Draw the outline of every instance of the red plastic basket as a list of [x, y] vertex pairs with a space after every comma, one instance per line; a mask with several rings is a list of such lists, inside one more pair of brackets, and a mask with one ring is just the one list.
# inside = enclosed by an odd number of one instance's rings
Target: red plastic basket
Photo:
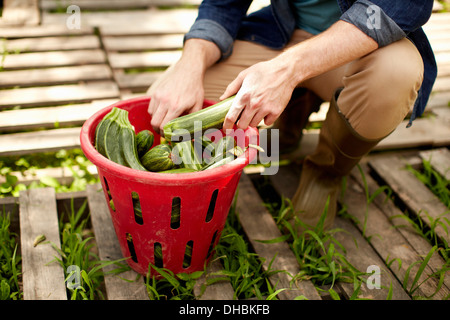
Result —
[[[222, 232], [243, 168], [256, 157], [256, 149], [248, 148], [244, 154], [230, 163], [214, 169], [199, 172], [179, 174], [166, 174], [134, 170], [111, 161], [97, 152], [93, 145], [96, 126], [114, 106], [129, 111], [129, 120], [137, 132], [148, 128], [155, 134], [155, 145], [160, 142], [159, 136], [152, 129], [150, 123], [151, 118], [147, 111], [150, 97], [141, 97], [119, 102], [97, 112], [84, 123], [80, 137], [82, 149], [86, 156], [97, 168], [107, 203], [112, 199], [116, 210], [110, 209], [111, 217], [123, 256], [132, 258], [126, 260], [133, 270], [145, 275], [150, 271], [152, 275], [156, 275], [153, 269], [149, 270], [149, 263], [168, 269], [175, 273], [201, 271], [209, 260]], [[243, 132], [245, 136], [243, 147], [258, 143], [258, 131], [254, 128], [248, 128]], [[134, 212], [132, 192], [138, 194], [142, 212], [142, 219], [138, 218]], [[172, 211], [178, 205], [180, 209], [180, 218], [175, 220]], [[154, 252], [162, 249], [162, 259]], [[205, 107], [213, 103], [205, 100]]]

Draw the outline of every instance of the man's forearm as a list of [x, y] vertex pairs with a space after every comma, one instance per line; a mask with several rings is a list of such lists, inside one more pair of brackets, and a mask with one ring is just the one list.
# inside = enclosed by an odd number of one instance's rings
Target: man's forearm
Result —
[[212, 42], [206, 40], [193, 38], [186, 41], [184, 45], [183, 52], [180, 62], [185, 64], [191, 66], [194, 72], [203, 75], [207, 68], [211, 66], [220, 59], [221, 55], [220, 49]]
[[375, 41], [352, 24], [342, 21], [338, 21], [327, 30], [317, 36], [302, 42], [285, 51], [276, 58], [281, 65], [286, 63], [291, 64], [290, 73], [288, 80], [294, 87], [313, 77], [343, 65], [363, 56], [377, 49], [378, 45]]

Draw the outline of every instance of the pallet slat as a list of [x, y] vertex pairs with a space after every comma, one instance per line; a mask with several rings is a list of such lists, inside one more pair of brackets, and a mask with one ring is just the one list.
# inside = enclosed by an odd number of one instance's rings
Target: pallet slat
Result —
[[109, 53], [108, 57], [112, 68], [118, 69], [135, 68], [162, 67], [166, 67], [176, 62], [181, 56], [181, 51], [157, 51], [153, 52], [131, 53]]
[[68, 29], [66, 24], [55, 24], [53, 25], [40, 25], [36, 26], [8, 27], [2, 27], [1, 32], [1, 36], [4, 38], [12, 39], [16, 38], [41, 37], [55, 36], [76, 35], [90, 35], [94, 34], [94, 30], [92, 27], [80, 26], [80, 29]]
[[[361, 236], [359, 231], [352, 224], [340, 217], [336, 217], [334, 228], [342, 228], [346, 232], [339, 232], [335, 234], [335, 238], [348, 250], [345, 254], [347, 260], [360, 271], [365, 272], [368, 266], [373, 265], [383, 266], [385, 264], [379, 258], [377, 254], [366, 242]], [[279, 169], [277, 175], [269, 177], [272, 183], [279, 194], [292, 199], [298, 185], [300, 172], [298, 168], [292, 166], [286, 167], [284, 166]], [[379, 290], [368, 289], [366, 285], [362, 284], [359, 296], [373, 299], [386, 299], [387, 295], [387, 289]], [[338, 283], [336, 284], [348, 298], [353, 294], [354, 289], [353, 284]], [[393, 282], [395, 297], [402, 299], [409, 299], [401, 288], [398, 283]], [[389, 286], [389, 282], [384, 282], [390, 279], [396, 279], [392, 274], [389, 278], [383, 279], [382, 284]], [[355, 245], [356, 241], [357, 247]]]
[[49, 67], [64, 66], [81, 65], [106, 63], [106, 58], [104, 52], [99, 49], [90, 49], [88, 50], [58, 51], [54, 52], [53, 51], [47, 52], [38, 52], [15, 54], [7, 54], [3, 63], [3, 70], [25, 69]]
[[163, 72], [146, 72], [130, 74], [122, 73], [124, 72], [115, 71], [114, 74], [115, 79], [120, 89], [125, 89], [135, 91], [147, 92], [145, 91], [161, 76]]
[[206, 273], [200, 278], [196, 282], [194, 289], [194, 294], [198, 300], [234, 300], [234, 291], [229, 281], [225, 280], [218, 281], [208, 285], [206, 282], [215, 278], [221, 278], [221, 275], [215, 275], [215, 273], [220, 273], [223, 268], [219, 260], [215, 260], [210, 262], [206, 269]]
[[157, 50], [165, 50], [178, 49], [182, 48], [183, 44], [183, 34], [168, 34], [164, 35], [137, 35], [110, 37], [106, 36], [102, 37], [102, 41], [107, 51], [134, 51]]
[[[347, 212], [358, 220], [357, 226], [360, 232], [364, 232], [364, 236], [369, 239], [371, 245], [377, 252], [383, 261], [388, 261], [394, 259], [400, 259], [401, 263], [400, 266], [394, 263], [389, 272], [383, 272], [382, 279], [382, 285], [389, 288], [389, 280], [393, 283], [394, 300], [402, 299], [408, 297], [403, 290], [396, 278], [403, 282], [410, 266], [414, 264], [418, 261], [423, 261], [423, 256], [416, 251], [397, 229], [391, 223], [383, 213], [384, 206], [380, 207], [373, 203], [368, 204], [364, 190], [359, 177], [357, 182], [353, 179], [348, 179], [344, 202], [346, 206]], [[414, 294], [420, 296], [429, 297], [433, 296], [433, 299], [440, 300], [444, 299], [450, 292], [446, 287], [441, 289], [437, 294], [435, 294], [438, 287], [438, 279], [431, 277], [435, 271], [427, 265], [419, 279], [421, 286]], [[410, 271], [409, 280], [406, 287], [411, 290], [411, 283], [419, 269], [419, 265], [415, 265]], [[387, 268], [383, 263], [377, 267]], [[428, 244], [427, 253], [432, 249]], [[366, 175], [366, 182], [370, 177]]]
[[20, 133], [6, 134], [0, 135], [0, 156], [20, 155], [38, 152], [48, 152], [64, 149], [80, 148], [80, 139], [79, 139], [81, 128], [65, 128], [63, 129], [57, 129], [41, 131]]
[[49, 244], [40, 244], [35, 247], [33, 245], [35, 238], [41, 235], [45, 235], [47, 241], [49, 241], [60, 249], [60, 244], [59, 229], [55, 193], [54, 188], [42, 188], [21, 191], [19, 200], [20, 202], [20, 227], [21, 231], [20, 236], [21, 246], [23, 282], [23, 292], [25, 300], [63, 300], [67, 299], [64, 270], [58, 262], [48, 263], [58, 256], [57, 251]]
[[[362, 283], [360, 292], [358, 298], [366, 299], [383, 300], [387, 299], [390, 286], [392, 285], [392, 300], [410, 300], [409, 296], [403, 289], [400, 284], [390, 270], [384, 266], [384, 262], [373, 249], [369, 243], [364, 239], [359, 231], [349, 220], [338, 217], [335, 222], [335, 227], [345, 230], [347, 232], [339, 232], [335, 234], [335, 238], [344, 246], [346, 259], [357, 269], [362, 272], [366, 272], [370, 266], [374, 266], [379, 267], [381, 272], [380, 277], [380, 288], [378, 289], [368, 287], [366, 283]], [[353, 294], [354, 288], [352, 283], [339, 283], [349, 298]]]
[[[187, 33], [197, 16], [199, 10], [193, 9], [183, 9], [165, 10], [153, 9], [151, 10], [125, 10], [113, 11], [91, 12], [82, 12], [81, 17], [81, 26], [99, 27], [100, 33], [104, 36], [132, 35], [171, 34]], [[67, 14], [63, 13], [59, 14], [42, 12], [42, 24], [55, 25], [66, 25]]]
[[[101, 261], [113, 261], [123, 258], [111, 219], [109, 210], [100, 184], [87, 185], [88, 202], [91, 214], [91, 219], [94, 230], [96, 240], [99, 250], [99, 256]], [[138, 277], [136, 272], [130, 270], [120, 273], [119, 276], [105, 275], [105, 284], [108, 300], [149, 300], [143, 279]], [[114, 269], [113, 265], [104, 267], [104, 272], [107, 273]]]
[[83, 81], [106, 80], [112, 79], [112, 73], [109, 67], [105, 64], [99, 64], [97, 65], [85, 65], [69, 67], [62, 67], [39, 69], [8, 71], [4, 71], [0, 73], [0, 87], [13, 87], [18, 86], [23, 87], [56, 85]]
[[90, 103], [61, 106], [32, 108], [15, 110], [6, 110], [2, 111], [0, 119], [0, 131], [18, 131], [28, 129], [47, 128], [52, 129], [59, 125], [61, 127], [66, 126], [81, 125], [91, 116], [96, 112], [118, 101], [118, 99], [107, 99], [103, 100], [96, 100]]
[[[385, 193], [379, 193], [372, 201], [382, 212], [393, 226], [388, 226], [381, 217], [377, 218], [382, 221], [370, 224], [382, 230], [380, 233], [391, 233], [394, 227], [397, 232], [400, 233], [407, 242], [400, 246], [401, 241], [392, 239], [387, 245], [388, 247], [392, 246], [399, 247], [399, 250], [403, 255], [405, 251], [409, 256], [414, 255], [413, 259], [409, 258], [409, 263], [419, 256], [422, 260], [430, 251], [431, 247], [430, 243], [411, 226], [405, 223], [403, 211], [390, 200]], [[368, 194], [373, 195], [379, 191], [380, 186], [372, 177], [370, 167], [366, 164], [361, 164], [361, 169], [365, 176], [365, 185], [362, 181], [360, 172], [355, 168], [351, 173], [352, 180], [359, 184], [360, 188], [367, 188]], [[436, 254], [431, 256], [426, 269], [431, 268], [432, 272], [439, 272], [443, 267], [445, 262], [440, 255]], [[444, 286], [450, 290], [450, 271], [447, 271], [447, 275], [444, 280]], [[373, 237], [374, 241], [378, 241], [378, 235]], [[393, 272], [397, 273], [401, 271], [396, 269], [396, 265]], [[381, 227], [385, 223], [385, 228]], [[383, 251], [381, 248], [377, 251]], [[414, 250], [415, 254], [410, 251]], [[376, 225], [380, 222], [380, 226]], [[405, 277], [397, 277], [402, 279]], [[368, 216], [369, 220], [372, 217]], [[442, 288], [442, 291], [447, 290]]]
[[59, 105], [77, 102], [80, 103], [95, 100], [103, 99], [118, 98], [120, 94], [117, 85], [112, 81], [100, 81], [73, 85], [62, 85], [43, 87], [28, 88], [10, 89], [2, 90], [2, 94], [0, 97], [0, 108], [19, 106], [25, 107]]
[[[410, 172], [405, 169], [407, 162], [405, 159], [401, 159], [397, 156], [382, 158], [375, 158], [369, 162], [370, 167], [377, 172], [380, 177], [385, 181], [412, 212], [423, 220], [430, 227], [432, 227], [435, 219], [446, 219], [450, 222], [450, 211], [431, 191]], [[437, 225], [434, 230], [439, 237], [450, 244], [450, 236], [441, 225]]]
[[[106, 9], [110, 10], [119, 9], [142, 8], [146, 8], [152, 6], [169, 6], [192, 5], [199, 5], [202, 0], [129, 0], [125, 1], [121, 0], [111, 0], [107, 1], [103, 0], [79, 0], [75, 3], [84, 9]], [[53, 10], [57, 9], [66, 8], [74, 1], [66, 0], [59, 1], [53, 0], [42, 0], [40, 6], [43, 10]]]
[[439, 148], [439, 149], [424, 151], [420, 152], [419, 154], [422, 159], [430, 162], [433, 168], [443, 177], [448, 180], [450, 180], [450, 151], [446, 148]]
[[321, 299], [313, 284], [308, 280], [296, 282], [296, 286], [290, 283], [290, 280], [301, 270], [293, 253], [286, 242], [266, 243], [259, 242], [262, 240], [271, 240], [282, 236], [271, 215], [262, 204], [262, 201], [249, 178], [243, 172], [239, 185], [237, 208], [239, 215], [241, 224], [255, 251], [264, 261], [263, 266], [267, 269], [268, 265], [272, 262], [272, 270], [284, 270], [288, 272], [290, 276], [285, 273], [276, 273], [271, 277], [272, 285], [278, 284], [281, 288], [293, 288], [282, 292], [278, 295], [282, 299], [293, 299], [302, 295], [310, 300], [319, 300]]
[[94, 35], [86, 35], [82, 36], [67, 36], [51, 37], [31, 38], [9, 39], [4, 42], [4, 47], [0, 49], [0, 52], [31, 52], [48, 51], [65, 50], [88, 49], [95, 49], [100, 48], [100, 43], [98, 37]]

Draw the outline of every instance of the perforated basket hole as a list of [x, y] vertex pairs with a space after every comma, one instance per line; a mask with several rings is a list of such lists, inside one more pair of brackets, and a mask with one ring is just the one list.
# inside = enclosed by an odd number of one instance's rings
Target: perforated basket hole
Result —
[[187, 242], [184, 256], [183, 263], [183, 268], [188, 268], [191, 264], [193, 248], [193, 240], [191, 240]]
[[218, 231], [219, 230], [216, 230], [213, 235], [210, 245], [208, 249], [207, 255], [207, 259], [209, 259], [212, 253], [213, 253], [214, 245], [215, 242], [217, 237]]
[[181, 201], [180, 197], [175, 197], [172, 199], [172, 203], [171, 218], [170, 227], [173, 229], [177, 229], [180, 227], [181, 211]]
[[116, 211], [115, 208], [114, 202], [112, 198], [108, 183], [106, 178], [104, 176], [103, 178], [106, 190], [108, 197], [108, 204], [112, 211], [113, 209], [114, 213]]
[[214, 212], [219, 189], [216, 189], [212, 194], [210, 202], [206, 216], [205, 221], [208, 222], [212, 220]]
[[161, 268], [163, 267], [163, 257], [162, 246], [160, 243], [156, 242], [155, 244], [154, 242], [154, 263], [156, 267]]
[[139, 194], [133, 191], [131, 194], [132, 195], [132, 199], [133, 207], [135, 222], [141, 225], [144, 223], [143, 219], [141, 206], [139, 196]]
[[126, 238], [128, 246], [129, 251], [132, 259], [136, 264], [138, 261], [135, 250], [131, 234], [130, 233], [126, 233]]

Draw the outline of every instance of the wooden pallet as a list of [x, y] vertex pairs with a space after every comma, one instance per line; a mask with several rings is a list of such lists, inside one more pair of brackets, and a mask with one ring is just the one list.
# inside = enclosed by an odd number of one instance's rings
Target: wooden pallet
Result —
[[[0, 156], [6, 156], [74, 148], [79, 148], [80, 127], [95, 111], [130, 96], [141, 95], [180, 54], [183, 35], [189, 28], [196, 16], [197, 0], [162, 0], [111, 1], [103, 0], [83, 1], [81, 28], [69, 30], [66, 26], [67, 13], [61, 11], [69, 2], [46, 0], [41, 2], [41, 26], [0, 26], [0, 36], [6, 40], [0, 51], [7, 50], [0, 74], [0, 132]], [[340, 234], [338, 240], [347, 247], [346, 258], [363, 272], [370, 265], [383, 266], [382, 285], [388, 289], [392, 282], [394, 299], [411, 299], [398, 280], [404, 279], [410, 265], [424, 258], [431, 249], [429, 244], [409, 229], [392, 227], [403, 223], [403, 219], [395, 219], [406, 207], [411, 214], [423, 216], [424, 209], [433, 219], [444, 212], [442, 206], [403, 169], [405, 161], [418, 165], [420, 159], [430, 155], [423, 153], [404, 158], [398, 155], [387, 157], [383, 153], [369, 158], [363, 167], [367, 177], [365, 182], [372, 193], [380, 187], [381, 179], [390, 186], [403, 206], [399, 208], [398, 203], [386, 202], [380, 195], [367, 205], [363, 181], [358, 171], [352, 171], [346, 196], [341, 204], [347, 206], [349, 212], [361, 222], [367, 220], [367, 225], [338, 218], [335, 225], [349, 232]], [[108, 209], [96, 186], [90, 186], [85, 192], [56, 195], [52, 189], [36, 189], [23, 192], [19, 198], [0, 199], [0, 204], [10, 211], [19, 211], [13, 226], [20, 234], [24, 268], [24, 299], [67, 299], [64, 281], [65, 273], [57, 264], [44, 265], [55, 256], [55, 251], [44, 245], [32, 246], [35, 236], [43, 233], [53, 242], [58, 244], [57, 221], [59, 209], [74, 197], [77, 202], [88, 201], [100, 258], [113, 259], [121, 256], [109, 218]], [[450, 80], [449, 14], [433, 14], [425, 29], [435, 50], [440, 72], [427, 109], [427, 117], [416, 120], [411, 128], [405, 129], [406, 121], [390, 136], [377, 146], [377, 151], [417, 148], [429, 149], [436, 169], [448, 168], [448, 149], [440, 149], [439, 156], [433, 148], [450, 146], [450, 118], [448, 106], [450, 99]], [[238, 209], [241, 213], [241, 222], [252, 247], [267, 262], [277, 253], [277, 257], [272, 266], [295, 274], [300, 268], [288, 244], [284, 242], [269, 244], [258, 241], [276, 238], [280, 233], [254, 186], [259, 176], [246, 169], [239, 186]], [[143, 282], [127, 282], [115, 277], [106, 276], [105, 285], [108, 299], [147, 299]], [[291, 198], [300, 173], [297, 167], [281, 167], [277, 175], [270, 177], [270, 182], [278, 193]], [[281, 299], [290, 299], [302, 294], [310, 300], [330, 298], [318, 293], [309, 281], [303, 281], [296, 290], [284, 291], [277, 296]], [[234, 296], [228, 282], [222, 282], [209, 287], [198, 299], [230, 299]], [[312, 152], [317, 143], [318, 131], [306, 131], [297, 158]], [[363, 285], [360, 298], [385, 299], [389, 293], [387, 289], [371, 290]], [[415, 294], [421, 297], [430, 296], [436, 289], [436, 280], [426, 280]], [[443, 263], [439, 255], [434, 254], [424, 274], [429, 275], [441, 268]], [[344, 300], [350, 298], [354, 288], [339, 282], [334, 288]], [[447, 274], [442, 289], [432, 298], [439, 300], [448, 296], [450, 286]], [[269, 280], [284, 287], [289, 281], [287, 274], [277, 274]], [[323, 121], [327, 108], [325, 103], [318, 114], [312, 114], [311, 121]], [[182, 3], [192, 6], [169, 10], [159, 10], [159, 5], [178, 5]], [[39, 173], [70, 180], [70, 176], [63, 172]], [[384, 261], [403, 260], [401, 267], [393, 263], [389, 269]], [[208, 275], [222, 267], [215, 263], [209, 266]], [[448, 241], [446, 231], [437, 228], [438, 236]], [[121, 276], [135, 280], [136, 274], [132, 271]], [[32, 181], [36, 176], [21, 176], [22, 182]], [[195, 293], [200, 294], [202, 285], [200, 281]], [[412, 268], [410, 280], [418, 269]], [[424, 223], [431, 223], [431, 219], [424, 217]], [[149, 72], [149, 68], [155, 68], [157, 72]], [[105, 13], [105, 6], [112, 10]], [[448, 170], [444, 169], [444, 174], [448, 177]]]
[[[423, 260], [433, 246], [410, 227], [404, 227], [403, 208], [398, 203], [404, 204], [412, 215], [421, 216], [426, 224], [431, 222], [423, 215], [424, 210], [432, 217], [450, 218], [450, 211], [423, 185], [409, 172], [404, 170], [406, 162], [418, 168], [423, 158], [448, 176], [450, 168], [450, 151], [444, 148], [404, 156], [387, 154], [370, 157], [362, 165], [365, 179], [361, 179], [361, 172], [355, 169], [348, 180], [345, 196], [339, 203], [347, 208], [347, 212], [353, 219], [338, 217], [334, 226], [345, 230], [335, 236], [345, 249], [343, 253], [348, 261], [360, 271], [365, 272], [369, 266], [378, 266], [381, 270], [381, 289], [370, 289], [363, 283], [359, 298], [382, 300], [387, 298], [389, 288], [392, 287], [392, 300], [411, 300], [407, 290], [411, 287], [401, 285], [409, 267]], [[101, 186], [97, 184], [88, 186], [86, 191], [68, 195], [56, 194], [52, 188], [34, 189], [21, 192], [19, 198], [0, 199], [7, 210], [13, 211], [16, 204], [19, 208], [20, 241], [23, 267], [24, 299], [67, 299], [64, 280], [64, 271], [58, 263], [49, 263], [58, 253], [48, 244], [33, 245], [35, 238], [43, 233], [49, 241], [59, 245], [58, 218], [58, 209], [71, 200], [79, 205], [87, 199], [100, 260], [113, 260], [122, 258], [121, 253]], [[237, 205], [240, 221], [250, 245], [264, 262], [264, 269], [272, 259], [272, 270], [285, 270], [292, 275], [298, 274], [301, 268], [287, 242], [268, 243], [260, 241], [278, 238], [281, 234], [272, 216], [262, 203], [262, 199], [254, 185], [262, 176], [244, 173], [239, 184]], [[143, 281], [126, 281], [122, 279], [135, 280], [137, 275], [134, 271], [128, 271], [119, 276], [105, 276], [105, 287], [107, 300], [148, 299]], [[448, 298], [450, 291], [450, 271], [446, 273], [441, 287], [437, 292], [438, 278], [426, 278], [440, 270], [445, 262], [436, 251], [431, 257], [419, 281], [424, 283], [414, 292], [414, 297], [429, 297], [436, 300]], [[269, 177], [274, 190], [280, 195], [291, 197], [298, 183], [298, 167], [280, 167], [277, 174]], [[195, 292], [199, 299], [233, 299], [233, 291], [229, 282], [223, 281], [211, 285], [202, 293], [205, 277], [197, 283]], [[312, 300], [329, 298], [316, 290], [310, 281], [300, 281], [295, 288], [279, 293], [278, 299], [292, 299], [300, 295]], [[399, 201], [386, 201], [386, 194], [381, 193], [368, 204], [365, 187], [371, 195], [387, 183]], [[286, 273], [277, 273], [270, 278], [272, 285], [280, 287], [289, 287], [291, 276]], [[334, 288], [343, 299], [349, 299], [354, 292], [353, 284], [337, 283]], [[217, 261], [208, 266], [206, 276], [223, 267]], [[419, 264], [411, 269], [409, 277], [409, 286], [419, 269]], [[449, 241], [449, 235], [438, 228], [436, 232], [439, 238]]]

